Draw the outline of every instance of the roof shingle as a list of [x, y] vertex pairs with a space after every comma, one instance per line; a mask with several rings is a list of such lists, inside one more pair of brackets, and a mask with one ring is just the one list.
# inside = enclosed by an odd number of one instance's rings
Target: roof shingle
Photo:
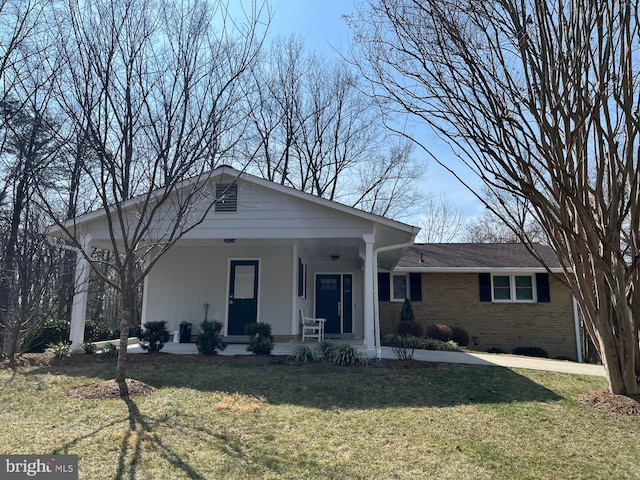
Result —
[[[529, 251], [523, 243], [507, 243], [503, 244], [489, 243], [449, 243], [447, 244], [415, 244], [407, 249], [397, 266], [401, 268], [432, 269], [476, 269], [480, 268], [493, 269], [504, 269], [508, 268], [517, 269], [545, 268]], [[550, 269], [561, 268], [557, 257], [550, 247], [537, 243], [532, 246]]]

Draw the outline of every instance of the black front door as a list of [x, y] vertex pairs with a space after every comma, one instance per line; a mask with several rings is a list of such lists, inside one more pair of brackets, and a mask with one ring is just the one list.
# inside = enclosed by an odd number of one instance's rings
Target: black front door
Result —
[[316, 277], [316, 309], [315, 316], [318, 318], [326, 318], [325, 334], [331, 334], [352, 333], [352, 274], [318, 274]]
[[258, 260], [232, 260], [230, 266], [228, 320], [228, 335], [245, 335], [244, 329], [246, 325], [257, 321], [258, 289], [258, 282], [259, 264]]

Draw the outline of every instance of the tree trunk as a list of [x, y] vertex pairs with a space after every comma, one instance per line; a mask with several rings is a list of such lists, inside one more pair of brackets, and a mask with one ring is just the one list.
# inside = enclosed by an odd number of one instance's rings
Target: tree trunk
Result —
[[121, 397], [128, 397], [128, 389], [126, 383], [126, 366], [129, 331], [131, 323], [131, 316], [133, 297], [133, 288], [128, 280], [124, 280], [121, 292], [121, 302], [120, 340], [116, 372], [116, 381], [119, 387]]

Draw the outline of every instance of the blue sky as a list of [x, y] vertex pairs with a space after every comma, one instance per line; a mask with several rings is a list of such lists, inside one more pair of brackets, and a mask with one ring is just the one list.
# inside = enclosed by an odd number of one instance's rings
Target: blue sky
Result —
[[[336, 50], [348, 51], [350, 31], [341, 16], [355, 12], [354, 2], [350, 0], [269, 0], [273, 16], [269, 29], [268, 37], [298, 35], [304, 39], [307, 49], [331, 57], [337, 56]], [[445, 197], [453, 206], [461, 210], [465, 216], [472, 218], [482, 214], [485, 210], [476, 198], [468, 191], [448, 172], [434, 161], [428, 158], [426, 170], [421, 187], [426, 194]], [[446, 146], [440, 145], [438, 140], [427, 130], [414, 125], [408, 133], [419, 136], [422, 141], [436, 146], [433, 150], [440, 160], [452, 166], [465, 180], [475, 186], [479, 187], [479, 181], [465, 172], [464, 167], [451, 153]], [[427, 155], [417, 147], [415, 151], [416, 156], [427, 159]]]

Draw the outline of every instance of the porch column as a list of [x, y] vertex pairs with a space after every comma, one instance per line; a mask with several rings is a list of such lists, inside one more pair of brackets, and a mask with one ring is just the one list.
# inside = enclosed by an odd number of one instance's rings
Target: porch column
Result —
[[367, 353], [369, 357], [374, 357], [376, 353], [375, 338], [374, 304], [375, 300], [374, 283], [374, 275], [376, 275], [374, 267], [374, 254], [373, 250], [375, 234], [365, 234], [362, 236], [365, 243], [364, 274], [364, 337]]
[[[76, 255], [75, 283], [71, 317], [71, 326], [70, 330], [71, 350], [78, 350], [84, 342], [84, 335], [86, 316], [88, 293], [90, 265], [83, 252], [78, 249]], [[85, 235], [80, 238], [80, 244], [83, 249], [88, 255], [91, 241], [91, 235]]]

